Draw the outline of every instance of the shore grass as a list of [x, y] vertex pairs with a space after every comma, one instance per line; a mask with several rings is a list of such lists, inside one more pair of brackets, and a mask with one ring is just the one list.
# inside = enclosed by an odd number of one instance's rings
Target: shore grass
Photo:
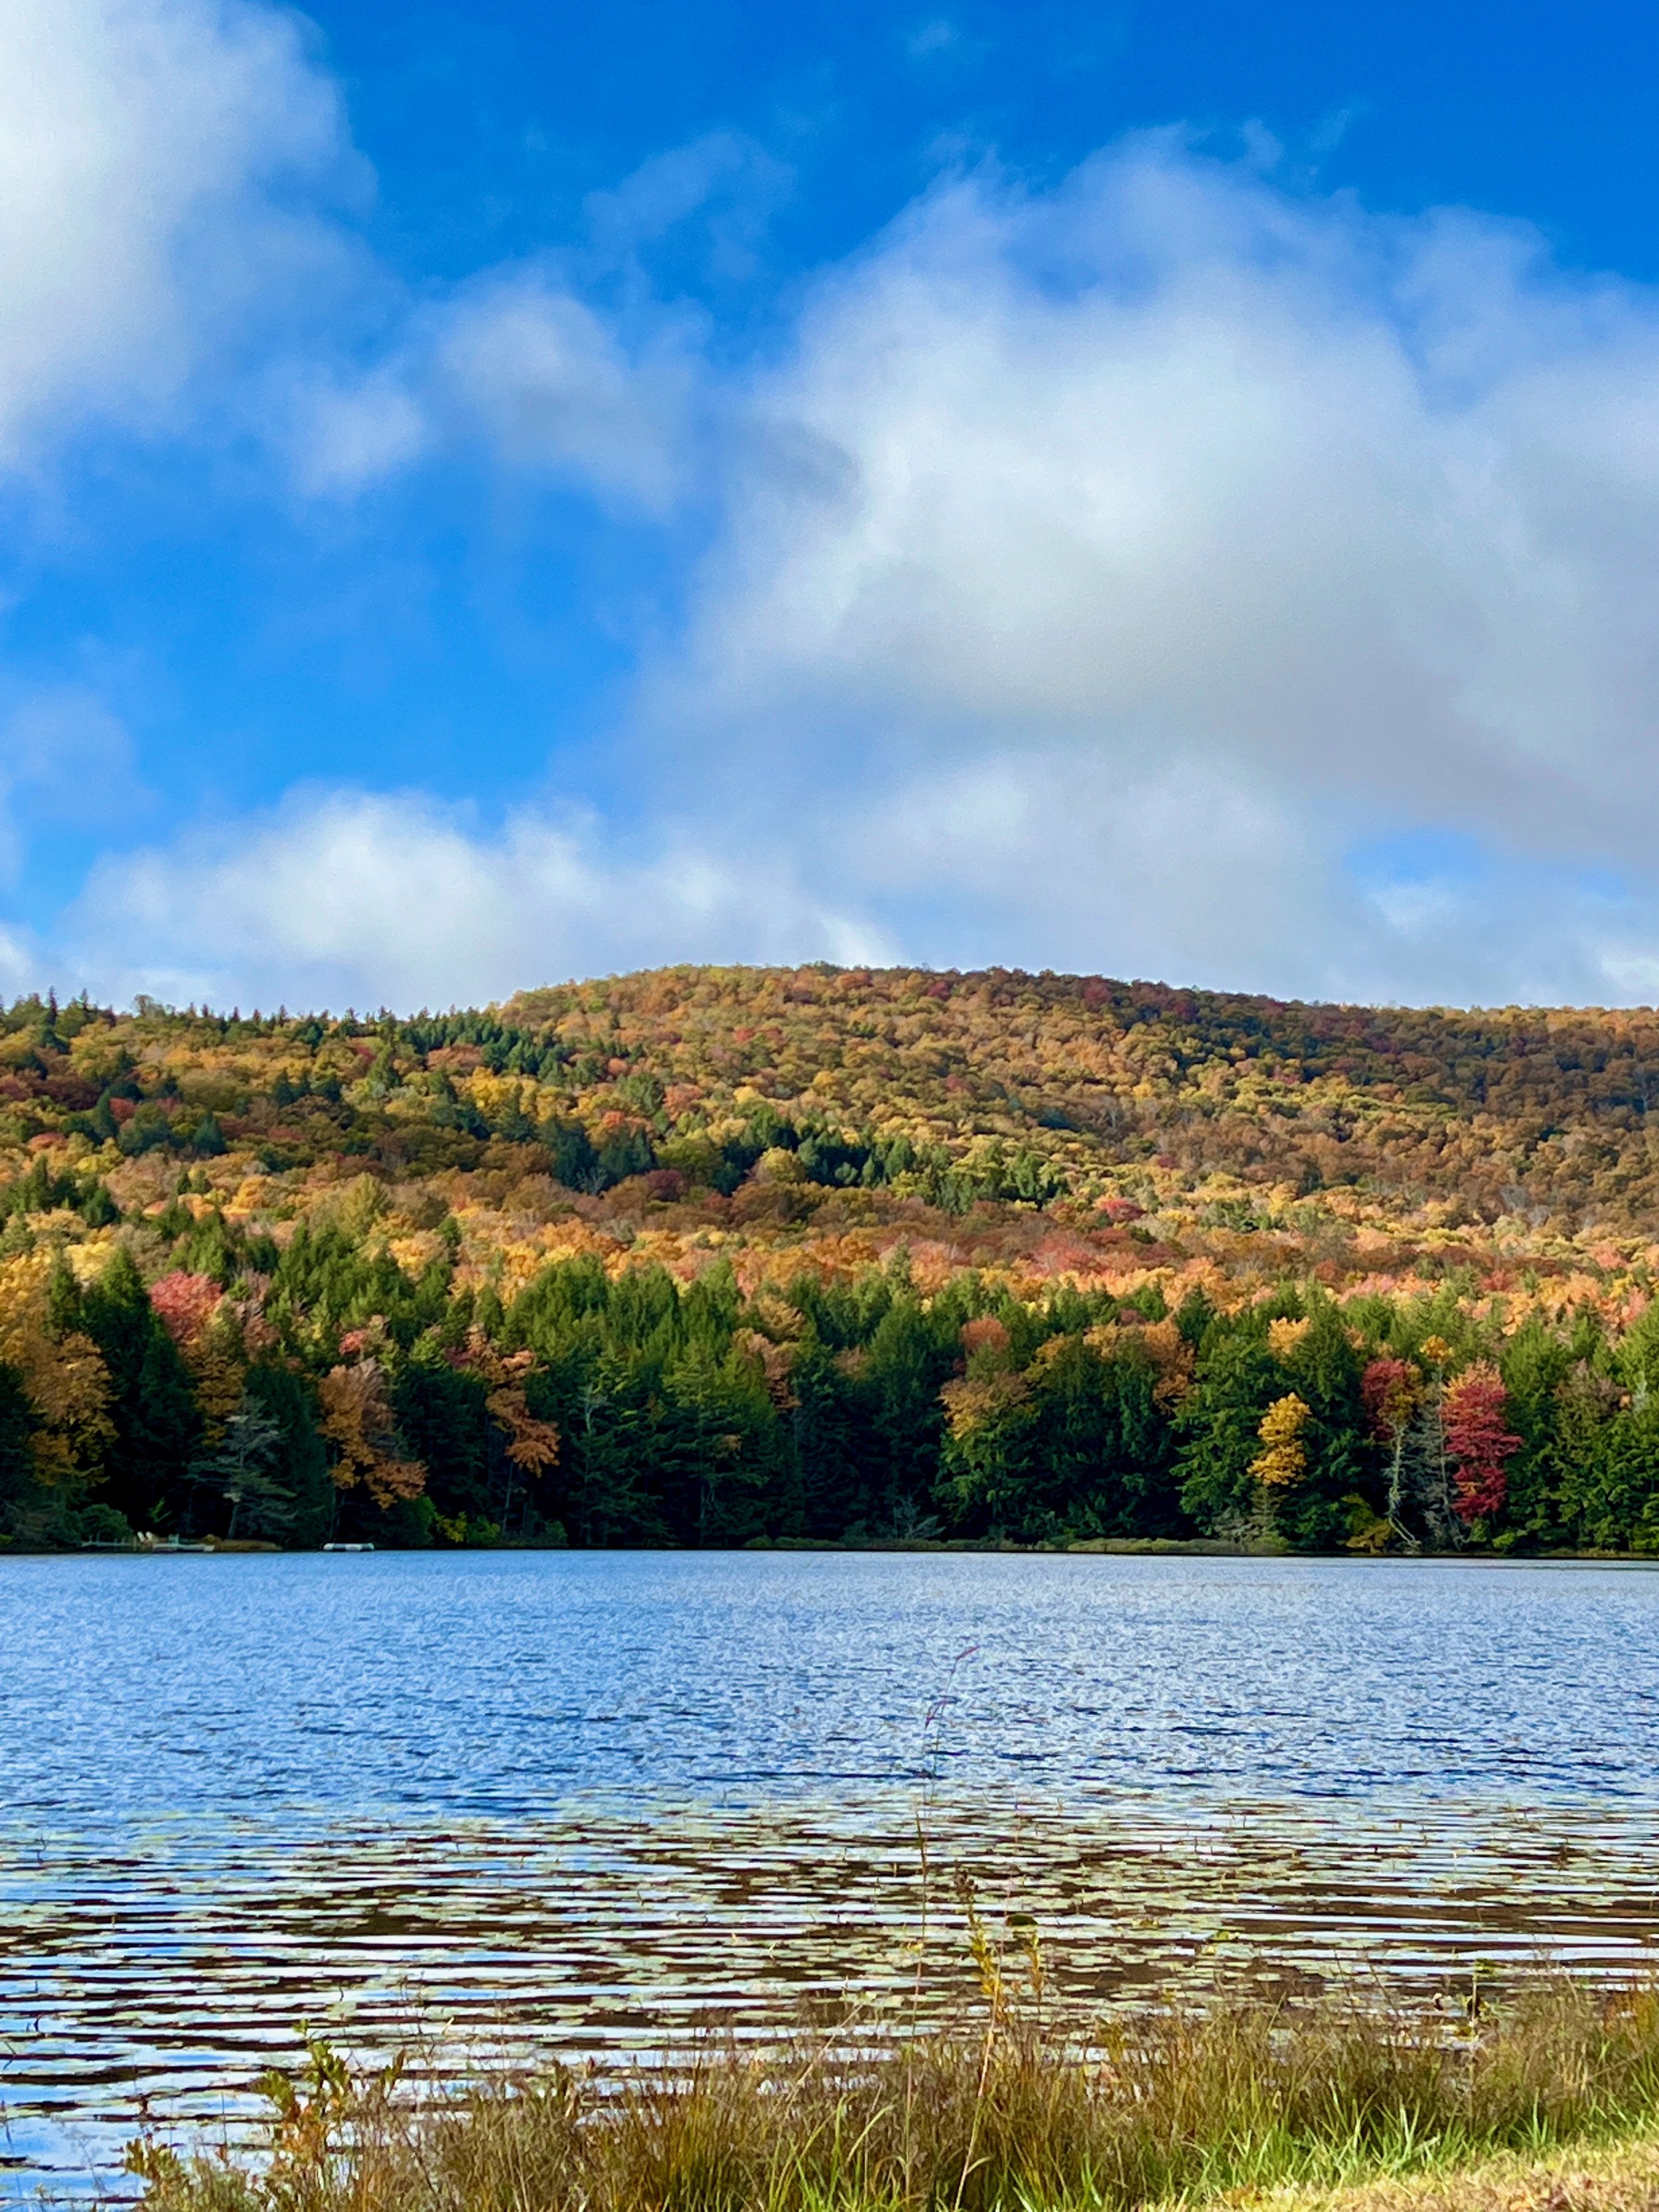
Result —
[[1539, 2155], [1505, 2154], [1466, 2166], [1377, 2179], [1336, 2190], [1304, 2185], [1267, 2191], [1231, 2191], [1222, 2202], [1240, 2212], [1654, 2212], [1659, 2206], [1659, 2135], [1650, 2134], [1609, 2142], [1577, 2144]]
[[[266, 2080], [271, 2112], [261, 2148], [190, 2150], [146, 2139], [132, 2149], [151, 2212], [1129, 2212], [1129, 2208], [1224, 2197], [1312, 2208], [1363, 2185], [1363, 2212], [1509, 2205], [1479, 2173], [1523, 2172], [1567, 2146], [1583, 2153], [1623, 2141], [1625, 2165], [1606, 2166], [1659, 2207], [1652, 2153], [1636, 2147], [1659, 2130], [1659, 1991], [1540, 1982], [1495, 2007], [1414, 2008], [1339, 1996], [1291, 2005], [1237, 1998], [1115, 2018], [1084, 2035], [1047, 2015], [1035, 1943], [1018, 2000], [999, 1961], [983, 1954], [984, 2012], [956, 2026], [903, 2036], [855, 2024], [757, 2052], [711, 2042], [653, 2067], [599, 2068], [416, 2093], [404, 2066], [356, 2071], [319, 2042], [300, 2075]], [[1379, 2187], [1466, 2174], [1449, 2195], [1376, 2196]]]

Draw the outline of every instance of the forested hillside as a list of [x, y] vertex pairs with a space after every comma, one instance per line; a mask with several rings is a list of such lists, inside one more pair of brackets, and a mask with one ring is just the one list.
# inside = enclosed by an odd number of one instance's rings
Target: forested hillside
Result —
[[1480, 1546], [1659, 1550], [1658, 1174], [1646, 1118], [1659, 1093], [1659, 1017], [1648, 1011], [1448, 1012], [1302, 1006], [1090, 978], [803, 969], [677, 969], [530, 993], [484, 1012], [337, 1019], [18, 1001], [0, 1020], [0, 1537], [14, 1545], [203, 1537], [262, 1542], [664, 1544], [948, 1538], [1066, 1543], [1134, 1535], [1368, 1549]]

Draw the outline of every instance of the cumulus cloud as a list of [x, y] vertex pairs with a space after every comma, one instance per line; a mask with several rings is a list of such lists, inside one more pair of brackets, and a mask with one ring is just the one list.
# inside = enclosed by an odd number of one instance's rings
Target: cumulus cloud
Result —
[[847, 962], [878, 958], [892, 949], [866, 927], [819, 905], [775, 862], [737, 868], [688, 845], [663, 845], [639, 856], [617, 848], [591, 818], [522, 812], [492, 834], [420, 795], [318, 790], [300, 792], [270, 816], [196, 832], [178, 843], [100, 862], [65, 931], [76, 976], [118, 996], [143, 990], [166, 1000], [318, 1006], [477, 1003], [538, 981], [670, 959], [786, 958], [807, 939]]
[[175, 1002], [412, 1006], [496, 999], [526, 983], [684, 959], [1046, 965], [1054, 935], [1112, 945], [1122, 973], [1197, 976], [1215, 985], [1434, 1000], [1455, 957], [1471, 1000], [1651, 1000], [1659, 990], [1659, 902], [1637, 901], [1595, 878], [1491, 869], [1462, 843], [1348, 870], [1310, 851], [1297, 819], [1239, 778], [1226, 787], [1181, 764], [1128, 782], [1101, 762], [1059, 750], [926, 774], [793, 824], [683, 820], [626, 843], [589, 813], [524, 809], [495, 830], [417, 793], [301, 790], [280, 808], [100, 862], [50, 956], [23, 932], [3, 934], [0, 971], [12, 990], [50, 980], [123, 999], [141, 991]]
[[[1057, 963], [1124, 967], [1131, 944], [1157, 972], [1237, 975], [1245, 944], [1260, 981], [1302, 988], [1536, 989], [1567, 977], [1618, 994], [1659, 902], [1659, 305], [1636, 288], [1565, 277], [1526, 232], [1458, 213], [1387, 221], [1195, 156], [1167, 137], [1122, 148], [1044, 195], [981, 178], [942, 187], [814, 295], [783, 362], [752, 386], [724, 532], [702, 582], [685, 662], [664, 684], [662, 713], [720, 723], [724, 750], [789, 763], [794, 813], [832, 814], [837, 789], [887, 786], [876, 821], [911, 814], [909, 905], [982, 942], [987, 884], [1003, 928]], [[1379, 841], [1437, 830], [1472, 839], [1479, 865], [1438, 878], [1435, 900], [1377, 878]], [[1470, 927], [1514, 905], [1547, 905], [1508, 947], [1471, 948]]]
[[1176, 760], [1137, 771], [1084, 748], [994, 755], [890, 787], [842, 822], [823, 821], [828, 873], [856, 911], [878, 915], [912, 954], [940, 964], [1066, 966], [1311, 997], [1493, 1003], [1651, 1000], [1659, 990], [1659, 897], [1610, 882], [1605, 872], [1489, 857], [1472, 838], [1401, 838], [1346, 849], [1309, 806], [1222, 763]]
[[[945, 181], [862, 252], [805, 287], [756, 366], [722, 364], [684, 313], [649, 305], [642, 257], [700, 206], [784, 190], [741, 142], [714, 137], [665, 156], [590, 205], [592, 250], [496, 269], [402, 310], [373, 358], [286, 356], [272, 368], [302, 487], [339, 498], [467, 448], [507, 471], [583, 485], [607, 513], [705, 524], [709, 553], [688, 580], [678, 644], [655, 642], [618, 738], [643, 825], [625, 842], [592, 817], [525, 812], [494, 831], [416, 796], [309, 792], [268, 814], [103, 863], [71, 923], [82, 969], [168, 995], [416, 1000], [484, 994], [554, 973], [681, 957], [1021, 961], [1325, 995], [1650, 999], [1659, 975], [1659, 299], [1638, 287], [1562, 272], [1528, 231], [1461, 211], [1384, 219], [1160, 137], [1126, 143], [1044, 191], [989, 173]], [[136, 275], [103, 318], [40, 317], [39, 375], [0, 337], [0, 438], [81, 378], [129, 395], [203, 342], [176, 274], [229, 208], [281, 228], [270, 179], [337, 159], [343, 141], [332, 100], [276, 15], [204, 0], [109, 0], [100, 14], [141, 55], [164, 52], [216, 127], [137, 194]], [[100, 102], [118, 74], [22, 10], [116, 150], [73, 173], [134, 177], [142, 137]], [[173, 351], [131, 340], [148, 312]]]
[[292, 364], [283, 371], [289, 449], [299, 487], [310, 496], [350, 497], [428, 458], [477, 447], [503, 469], [574, 483], [606, 505], [661, 514], [681, 495], [693, 461], [692, 430], [701, 379], [684, 329], [671, 319], [655, 319], [634, 344], [579, 297], [550, 265], [533, 264], [491, 272], [409, 318], [392, 355], [353, 375]]
[[[379, 358], [350, 367], [292, 360], [279, 369], [274, 400], [299, 488], [306, 495], [349, 499], [418, 465], [476, 449], [505, 469], [565, 482], [613, 509], [665, 517], [702, 483], [709, 462], [714, 396], [705, 356], [706, 319], [688, 307], [668, 309], [653, 295], [648, 261], [669, 240], [696, 231], [693, 260], [714, 282], [741, 281], [753, 273], [769, 221], [790, 186], [793, 173], [744, 136], [717, 131], [653, 157], [612, 189], [587, 196], [586, 240], [580, 248], [496, 266], [407, 309], [393, 323]], [[603, 312], [582, 288], [609, 298]]]
[[42, 435], [105, 420], [149, 428], [165, 414], [206, 357], [245, 340], [248, 328], [339, 261], [338, 237], [304, 206], [305, 191], [343, 174], [349, 157], [337, 88], [305, 55], [296, 16], [240, 0], [10, 0], [0, 15], [0, 460], [27, 461]]

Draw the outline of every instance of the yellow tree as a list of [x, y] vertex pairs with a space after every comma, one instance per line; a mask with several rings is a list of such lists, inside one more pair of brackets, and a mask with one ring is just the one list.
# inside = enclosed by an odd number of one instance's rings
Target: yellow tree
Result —
[[426, 1472], [422, 1463], [400, 1456], [384, 1370], [374, 1357], [336, 1365], [319, 1384], [322, 1432], [338, 1455], [331, 1479], [342, 1492], [362, 1485], [381, 1509], [420, 1496], [425, 1486]]
[[1285, 1490], [1298, 1481], [1306, 1471], [1307, 1455], [1302, 1436], [1310, 1415], [1310, 1408], [1293, 1392], [1274, 1401], [1263, 1415], [1257, 1431], [1263, 1450], [1251, 1463], [1250, 1474], [1267, 1490]]
[[79, 1332], [56, 1333], [51, 1322], [51, 1296], [54, 1262], [51, 1254], [38, 1251], [0, 1263], [0, 1364], [11, 1369], [17, 1377], [36, 1425], [29, 1443], [40, 1480], [52, 1487], [76, 1475], [95, 1475], [102, 1447], [112, 1431], [108, 1419], [109, 1377], [103, 1359], [90, 1339]]
[[1249, 1469], [1257, 1486], [1256, 1504], [1250, 1531], [1253, 1542], [1267, 1548], [1278, 1538], [1276, 1500], [1300, 1480], [1307, 1470], [1307, 1451], [1303, 1437], [1311, 1411], [1299, 1395], [1292, 1392], [1271, 1403], [1260, 1421], [1257, 1434], [1262, 1448]]

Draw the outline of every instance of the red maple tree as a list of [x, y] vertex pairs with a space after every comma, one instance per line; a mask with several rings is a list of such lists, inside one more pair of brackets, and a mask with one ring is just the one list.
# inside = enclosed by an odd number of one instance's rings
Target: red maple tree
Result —
[[1447, 1450], [1454, 1468], [1454, 1509], [1466, 1524], [1491, 1516], [1502, 1508], [1507, 1494], [1507, 1464], [1522, 1441], [1504, 1426], [1508, 1396], [1496, 1367], [1486, 1361], [1473, 1364], [1447, 1387], [1442, 1408]]

